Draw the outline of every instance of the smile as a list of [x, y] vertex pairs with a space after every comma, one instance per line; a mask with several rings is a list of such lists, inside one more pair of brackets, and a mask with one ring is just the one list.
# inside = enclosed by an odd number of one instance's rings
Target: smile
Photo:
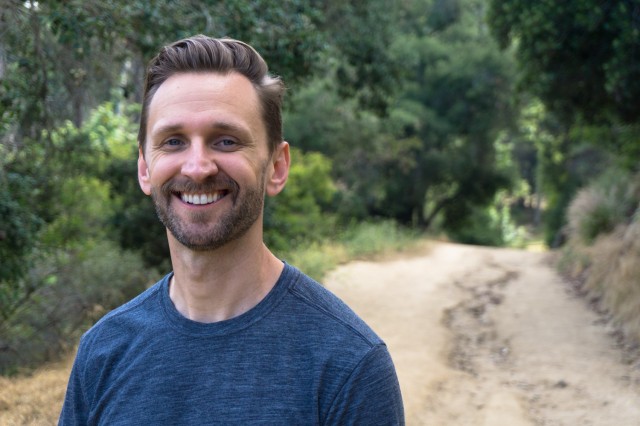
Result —
[[212, 193], [180, 193], [179, 196], [182, 201], [189, 204], [198, 205], [212, 204], [224, 197], [228, 193], [225, 191], [219, 191]]

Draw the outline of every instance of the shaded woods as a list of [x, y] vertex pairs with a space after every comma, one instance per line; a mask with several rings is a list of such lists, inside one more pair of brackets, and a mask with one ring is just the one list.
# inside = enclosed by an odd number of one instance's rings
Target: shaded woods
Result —
[[[638, 229], [640, 129], [638, 125], [640, 85], [638, 1], [571, 0], [559, 3], [518, 0], [374, 0], [366, 2], [254, 1], [32, 1], [0, 0], [0, 371], [8, 373], [49, 360], [73, 348], [80, 333], [111, 308], [132, 297], [168, 270], [166, 239], [149, 200], [140, 192], [135, 176], [137, 122], [144, 66], [160, 45], [196, 33], [237, 38], [253, 44], [288, 85], [284, 135], [294, 148], [290, 182], [282, 195], [266, 202], [266, 241], [281, 257], [300, 259], [308, 250], [318, 252], [327, 241], [364, 241], [369, 248], [378, 244], [364, 237], [380, 234], [380, 241], [407, 232], [431, 232], [463, 243], [520, 246], [540, 236], [549, 247], [564, 247], [564, 267], [613, 313], [621, 324], [639, 324], [627, 328], [629, 336], [640, 336], [638, 272]], [[609, 259], [629, 258], [616, 267]]]

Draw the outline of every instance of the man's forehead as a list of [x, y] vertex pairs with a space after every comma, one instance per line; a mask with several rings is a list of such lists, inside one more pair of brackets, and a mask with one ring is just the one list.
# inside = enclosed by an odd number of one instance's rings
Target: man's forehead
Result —
[[[266, 137], [266, 128], [261, 111], [261, 106], [257, 91], [251, 82], [242, 74], [235, 72], [226, 73], [212, 72], [175, 73], [159, 86], [149, 105], [149, 118], [147, 122], [147, 131], [149, 137], [172, 129], [177, 130], [188, 121], [194, 122], [199, 117], [210, 121], [206, 126], [216, 126], [221, 129], [240, 130], [253, 133], [260, 132]], [[253, 137], [262, 138], [261, 134]]]
[[178, 73], [173, 75], [160, 85], [149, 104], [150, 116], [166, 108], [183, 108], [196, 110], [205, 108], [232, 109], [242, 112], [253, 114], [260, 114], [260, 107], [258, 94], [252, 83], [244, 76], [236, 72], [226, 73], [203, 72], [199, 73]]
[[245, 90], [253, 92], [257, 95], [257, 92], [251, 81], [244, 75], [239, 72], [231, 70], [227, 72], [211, 71], [197, 71], [177, 72], [171, 75], [158, 86], [156, 93], [163, 90], [177, 86], [182, 86], [191, 81], [203, 88], [212, 87], [216, 87], [226, 85], [237, 85]]

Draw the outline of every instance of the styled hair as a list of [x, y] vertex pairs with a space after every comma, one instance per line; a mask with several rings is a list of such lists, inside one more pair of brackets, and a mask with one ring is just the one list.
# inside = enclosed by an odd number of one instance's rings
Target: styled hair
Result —
[[267, 63], [255, 49], [243, 42], [228, 38], [217, 39], [202, 35], [197, 35], [192, 37], [177, 41], [162, 48], [156, 57], [149, 62], [146, 73], [138, 139], [139, 146], [144, 153], [150, 104], [158, 88], [169, 78], [177, 73], [210, 72], [225, 74], [237, 72], [246, 77], [256, 90], [261, 104], [262, 116], [267, 134], [269, 151], [272, 153], [283, 139], [282, 132], [282, 108], [285, 86], [280, 78], [269, 74]]

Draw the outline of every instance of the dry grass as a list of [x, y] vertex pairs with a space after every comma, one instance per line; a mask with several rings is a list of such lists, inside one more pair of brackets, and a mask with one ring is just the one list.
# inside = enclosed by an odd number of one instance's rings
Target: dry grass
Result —
[[571, 235], [583, 237], [584, 235], [584, 227], [590, 216], [601, 206], [605, 204], [605, 198], [599, 189], [594, 187], [587, 187], [580, 190], [570, 204], [567, 214], [567, 220], [568, 230]]
[[17, 425], [56, 425], [61, 408], [72, 363], [72, 356], [65, 361], [46, 366], [26, 376], [20, 376], [9, 378], [0, 376], [0, 424], [8, 426]]
[[611, 315], [614, 321], [629, 338], [636, 342], [640, 342], [640, 219], [627, 226], [620, 226], [612, 233], [598, 238], [590, 249], [591, 264], [584, 288], [589, 292], [599, 297], [602, 305]]
[[601, 177], [591, 185], [579, 191], [569, 207], [567, 219], [568, 243], [563, 249], [560, 259], [560, 269], [577, 283], [600, 308], [608, 313], [617, 329], [623, 332], [629, 343], [640, 345], [640, 174], [633, 176], [613, 173]]

